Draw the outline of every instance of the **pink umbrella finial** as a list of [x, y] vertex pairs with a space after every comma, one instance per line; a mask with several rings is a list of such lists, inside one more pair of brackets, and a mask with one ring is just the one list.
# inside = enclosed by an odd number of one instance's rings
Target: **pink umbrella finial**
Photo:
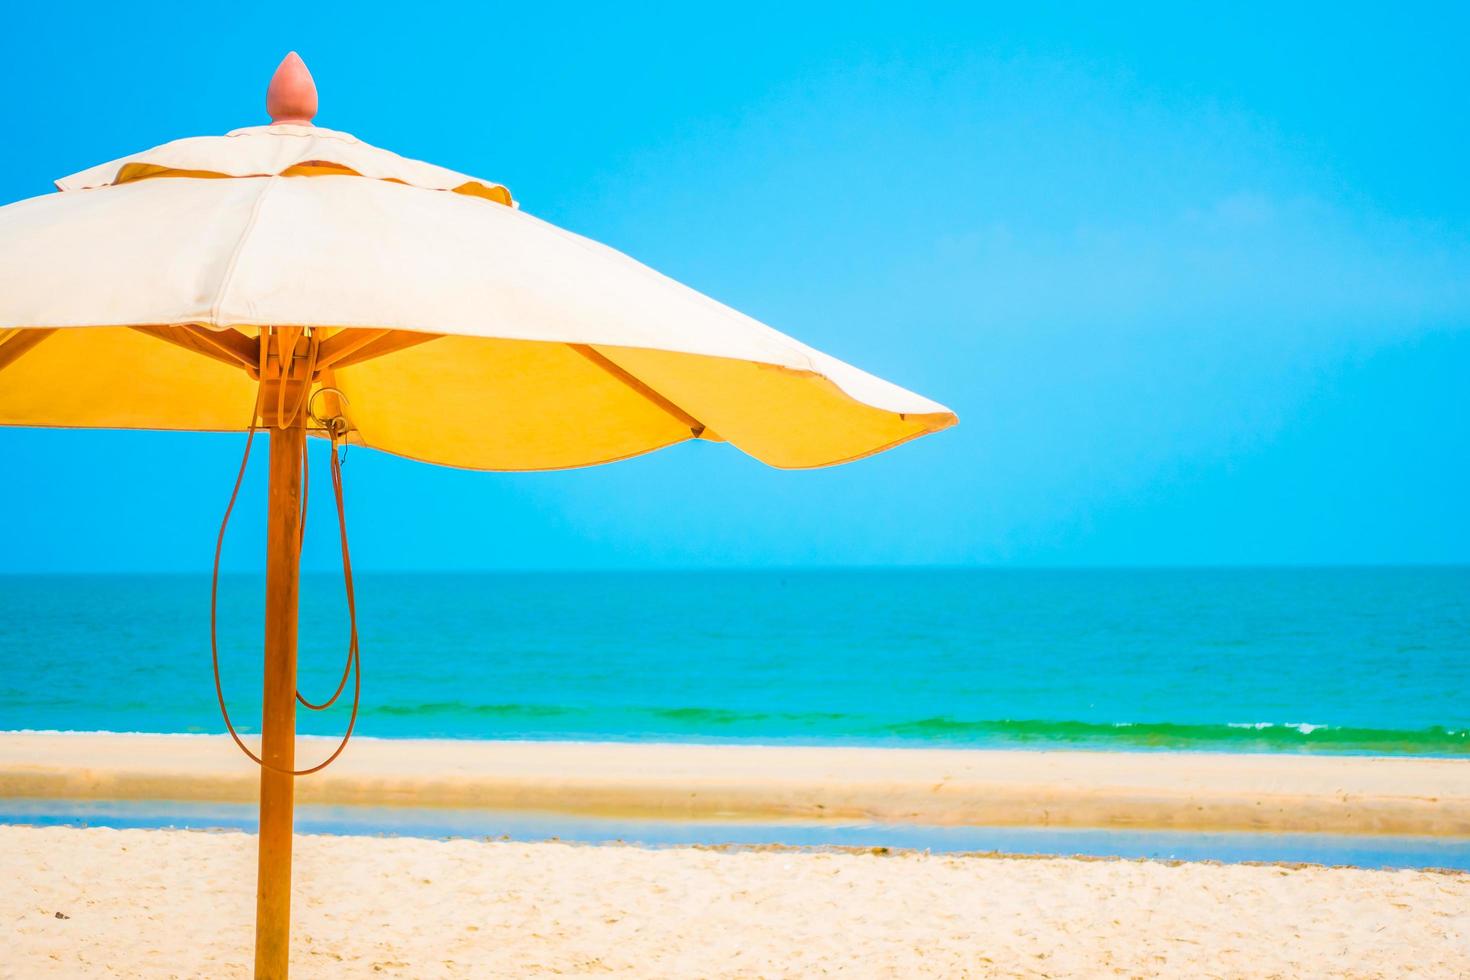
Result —
[[313, 79], [305, 64], [296, 52], [291, 51], [283, 60], [275, 71], [267, 90], [267, 110], [273, 124], [311, 125], [318, 108], [317, 90]]

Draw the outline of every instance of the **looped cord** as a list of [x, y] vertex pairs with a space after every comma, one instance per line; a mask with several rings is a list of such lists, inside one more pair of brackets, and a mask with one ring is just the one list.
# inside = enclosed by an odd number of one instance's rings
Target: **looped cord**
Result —
[[[337, 759], [345, 749], [353, 733], [360, 703], [361, 679], [358, 632], [356, 617], [355, 596], [346, 525], [341, 468], [338, 450], [340, 427], [331, 426], [331, 473], [339, 526], [343, 572], [350, 626], [349, 645], [342, 678], [332, 696], [320, 704], [307, 701], [297, 688], [296, 699], [308, 709], [320, 711], [332, 706], [344, 691], [349, 674], [353, 677], [354, 692], [348, 725], [336, 749], [322, 762], [312, 767], [298, 770], [284, 769], [266, 762], [244, 743], [231, 721], [221, 683], [217, 636], [219, 572], [223, 545], [230, 518], [238, 496], [248, 464], [264, 394], [263, 384], [252, 415], [241, 463], [221, 525], [215, 551], [212, 576], [210, 614], [210, 639], [214, 679], [220, 710], [230, 736], [242, 752], [260, 767], [283, 775], [304, 776], [321, 771]], [[303, 485], [300, 525], [303, 536], [298, 541], [298, 561], [305, 528], [306, 489]], [[303, 446], [303, 479], [310, 477]]]

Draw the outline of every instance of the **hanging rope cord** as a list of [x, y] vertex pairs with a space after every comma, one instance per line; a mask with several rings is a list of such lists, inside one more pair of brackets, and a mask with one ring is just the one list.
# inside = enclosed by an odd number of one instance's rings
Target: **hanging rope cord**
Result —
[[[322, 711], [334, 705], [345, 689], [350, 674], [353, 680], [353, 700], [347, 727], [336, 749], [321, 763], [306, 769], [284, 769], [268, 763], [247, 746], [232, 723], [223, 691], [220, 671], [217, 633], [219, 572], [223, 545], [228, 526], [246, 472], [264, 398], [264, 388], [262, 384], [253, 410], [240, 466], [220, 527], [213, 563], [210, 610], [210, 640], [214, 681], [221, 714], [231, 738], [242, 752], [260, 767], [283, 775], [302, 776], [313, 774], [327, 767], [341, 755], [351, 738], [360, 707], [361, 673], [354, 587], [346, 525], [339, 442], [346, 432], [339, 419], [329, 420], [327, 427], [331, 442], [330, 470], [338, 519], [343, 573], [350, 628], [348, 649], [342, 677], [330, 698], [318, 704], [308, 700], [296, 688], [295, 699], [309, 710]], [[303, 444], [302, 459], [303, 473], [296, 561], [304, 541], [309, 470], [308, 454]], [[278, 394], [278, 418], [293, 417], [310, 406], [303, 391], [302, 402], [290, 416], [284, 414], [284, 393]]]

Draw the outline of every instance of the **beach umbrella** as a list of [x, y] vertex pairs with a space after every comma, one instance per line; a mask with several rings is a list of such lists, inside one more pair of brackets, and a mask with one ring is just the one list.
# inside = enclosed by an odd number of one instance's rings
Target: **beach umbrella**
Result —
[[501, 471], [560, 469], [615, 461], [692, 439], [727, 443], [776, 468], [815, 468], [861, 458], [955, 423], [948, 409], [797, 342], [608, 248], [531, 216], [498, 184], [406, 158], [314, 124], [318, 97], [311, 76], [294, 52], [279, 66], [266, 95], [271, 124], [146, 149], [57, 181], [58, 192], [0, 207], [0, 425], [269, 432], [270, 441], [256, 956], [257, 977], [287, 973], [295, 734], [297, 605], [305, 440], [323, 437], [442, 465]]

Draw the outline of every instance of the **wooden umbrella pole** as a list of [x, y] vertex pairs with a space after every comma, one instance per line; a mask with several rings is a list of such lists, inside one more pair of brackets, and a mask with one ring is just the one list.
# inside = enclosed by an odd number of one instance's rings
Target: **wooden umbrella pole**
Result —
[[[297, 407], [291, 418], [281, 419], [268, 409], [265, 415], [270, 428], [270, 449], [264, 660], [264, 691], [261, 756], [267, 765], [282, 770], [295, 769], [295, 723], [300, 544], [301, 467], [306, 435], [306, 411], [296, 392], [288, 392], [288, 402]], [[256, 980], [287, 978], [289, 966], [292, 840], [294, 817], [294, 776], [261, 767], [260, 792], [255, 974]], [[287, 379], [285, 387], [299, 388]]]
[[[264, 700], [262, 724], [262, 759], [273, 768], [288, 770], [295, 768], [295, 710], [296, 698], [301, 462], [305, 438], [304, 423], [271, 429], [264, 661]], [[288, 975], [294, 794], [294, 776], [260, 768], [259, 848], [255, 975], [257, 980], [283, 978]]]

